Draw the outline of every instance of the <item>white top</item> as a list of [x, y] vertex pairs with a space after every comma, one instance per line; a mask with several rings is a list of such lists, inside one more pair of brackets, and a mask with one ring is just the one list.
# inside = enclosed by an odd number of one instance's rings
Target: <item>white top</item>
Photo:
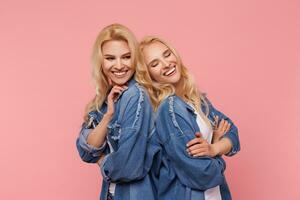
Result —
[[[200, 130], [202, 136], [207, 142], [211, 144], [212, 141], [213, 131], [209, 126], [208, 127], [206, 123], [204, 120], [200, 115], [195, 109], [193, 105], [190, 104], [194, 109], [197, 116], [196, 121]], [[205, 200], [222, 200], [220, 191], [220, 187], [218, 186], [211, 188], [206, 190], [204, 193], [205, 197]]]

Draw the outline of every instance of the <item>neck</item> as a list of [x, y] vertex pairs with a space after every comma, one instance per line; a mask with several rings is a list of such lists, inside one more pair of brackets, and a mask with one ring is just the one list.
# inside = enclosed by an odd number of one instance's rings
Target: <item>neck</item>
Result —
[[184, 90], [182, 80], [181, 78], [177, 83], [173, 85], [175, 87], [175, 91], [176, 95], [180, 97], [185, 101], [187, 101], [187, 99], [184, 94]]

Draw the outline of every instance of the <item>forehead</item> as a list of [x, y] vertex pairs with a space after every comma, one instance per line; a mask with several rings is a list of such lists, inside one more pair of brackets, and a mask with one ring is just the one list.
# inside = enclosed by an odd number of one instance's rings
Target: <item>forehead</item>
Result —
[[109, 40], [111, 41], [107, 41], [102, 44], [102, 53], [105, 54], [121, 54], [130, 52], [130, 50], [127, 42], [122, 40]]
[[162, 43], [157, 41], [153, 42], [149, 44], [144, 47], [143, 52], [147, 60], [148, 59], [153, 59], [159, 56], [161, 56], [161, 55], [164, 51], [168, 49], [168, 47]]

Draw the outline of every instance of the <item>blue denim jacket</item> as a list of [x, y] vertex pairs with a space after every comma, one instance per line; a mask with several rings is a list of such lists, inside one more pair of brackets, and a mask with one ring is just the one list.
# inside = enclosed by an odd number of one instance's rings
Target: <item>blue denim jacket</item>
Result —
[[[193, 108], [176, 95], [171, 95], [162, 102], [156, 114], [156, 135], [155, 133], [156, 143], [161, 144], [161, 151], [160, 156], [156, 156], [151, 172], [151, 177], [154, 181], [157, 195], [159, 200], [167, 200], [171, 199], [178, 200], [204, 200], [204, 192], [205, 190], [219, 185], [221, 194], [223, 200], [231, 200], [231, 195], [224, 176], [224, 172], [226, 165], [224, 160], [219, 156], [212, 158], [207, 156], [201, 157], [191, 157], [186, 151], [186, 143], [195, 137], [195, 133], [200, 131], [196, 119], [196, 115]], [[233, 146], [231, 150], [227, 155], [231, 156], [237, 153], [240, 149], [237, 129], [230, 119], [220, 112], [215, 109], [208, 100], [209, 108], [209, 119], [213, 122], [213, 116], [218, 115], [220, 120], [224, 118], [231, 123], [231, 129], [222, 137], [228, 137], [232, 142]]]
[[[157, 149], [151, 148], [151, 136], [154, 132], [154, 123], [153, 112], [148, 94], [144, 90], [134, 79], [129, 80], [128, 89], [123, 92], [115, 104], [115, 111], [113, 119], [109, 122], [107, 138], [105, 142], [101, 147], [97, 148], [89, 145], [86, 140], [88, 135], [97, 125], [101, 120], [107, 109], [105, 102], [99, 111], [93, 111], [89, 113], [89, 123], [83, 123], [76, 145], [79, 153], [83, 161], [90, 163], [96, 163], [102, 154], [106, 154], [101, 164], [101, 171], [103, 178], [102, 189], [100, 197], [101, 200], [106, 200], [107, 198], [109, 184], [112, 180], [116, 185], [114, 200], [141, 200], [139, 199], [152, 200], [155, 198], [152, 190], [152, 186], [149, 174], [150, 169], [152, 164], [153, 156], [157, 153]], [[113, 149], [111, 153], [109, 146]]]

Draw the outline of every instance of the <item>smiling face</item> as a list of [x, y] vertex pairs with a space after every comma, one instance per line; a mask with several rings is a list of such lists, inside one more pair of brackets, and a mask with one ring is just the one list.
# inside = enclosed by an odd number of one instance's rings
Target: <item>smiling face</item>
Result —
[[113, 85], [124, 85], [132, 76], [134, 72], [134, 68], [132, 68], [132, 62], [130, 49], [127, 42], [122, 40], [111, 40], [106, 42], [102, 45], [103, 65], [103, 72], [106, 76], [107, 78], [111, 80]]
[[171, 84], [175, 86], [180, 80], [181, 74], [181, 70], [179, 66], [178, 65], [178, 61], [176, 57], [172, 51], [167, 46], [162, 43], [158, 41], [154, 41], [144, 47], [142, 52], [147, 66], [152, 79], [153, 79], [157, 82], [162, 83], [167, 83]]

